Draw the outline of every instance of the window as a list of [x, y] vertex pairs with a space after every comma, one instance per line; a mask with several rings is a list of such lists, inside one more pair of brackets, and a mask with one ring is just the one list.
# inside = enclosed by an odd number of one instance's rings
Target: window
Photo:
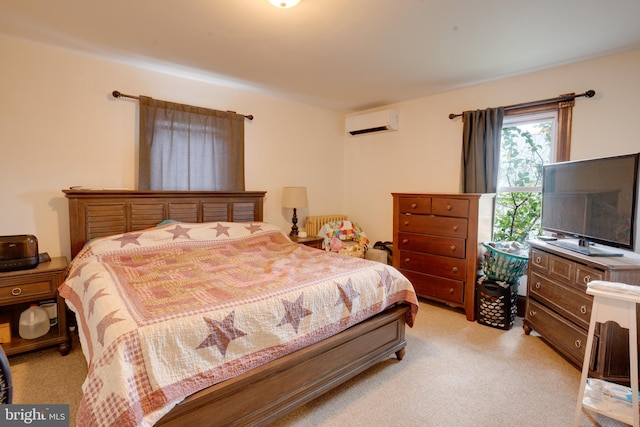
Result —
[[139, 179], [138, 190], [193, 190], [244, 191], [244, 116], [233, 113], [156, 100], [148, 97], [140, 96], [140, 136]]
[[503, 121], [499, 172], [493, 235], [493, 241], [516, 241], [522, 243], [529, 239], [541, 234], [540, 224], [542, 177], [542, 165], [558, 161], [568, 160], [570, 141], [571, 111], [574, 101], [508, 110]]

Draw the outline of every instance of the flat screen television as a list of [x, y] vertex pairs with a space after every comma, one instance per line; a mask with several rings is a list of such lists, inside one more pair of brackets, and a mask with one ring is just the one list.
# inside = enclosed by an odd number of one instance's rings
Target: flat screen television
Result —
[[[541, 226], [543, 230], [558, 234], [562, 238], [548, 243], [593, 256], [620, 256], [624, 254], [610, 249], [617, 248], [635, 250], [636, 209], [638, 193], [638, 164], [640, 153], [631, 154], [584, 160], [556, 163], [543, 166], [542, 202]], [[612, 248], [599, 248], [594, 246], [596, 242]]]

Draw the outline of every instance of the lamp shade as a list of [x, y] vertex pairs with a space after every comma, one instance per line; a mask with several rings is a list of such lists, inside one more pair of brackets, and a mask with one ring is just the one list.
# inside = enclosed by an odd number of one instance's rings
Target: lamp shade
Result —
[[282, 203], [282, 207], [287, 208], [303, 208], [307, 207], [307, 196], [306, 187], [284, 187], [283, 190]]

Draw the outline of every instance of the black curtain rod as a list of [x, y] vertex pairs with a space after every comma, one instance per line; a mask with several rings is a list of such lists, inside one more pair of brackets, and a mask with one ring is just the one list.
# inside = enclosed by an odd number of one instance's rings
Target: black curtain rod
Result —
[[[139, 97], [137, 96], [130, 95], [124, 94], [118, 91], [114, 90], [111, 95], [115, 98], [127, 98], [139, 100]], [[255, 117], [252, 115], [244, 115], [245, 118], [251, 121]], [[235, 111], [227, 110], [227, 112], [236, 113]]]
[[[563, 95], [559, 97], [543, 100], [528, 102], [504, 107], [505, 110], [511, 110], [519, 108], [529, 107], [533, 107], [553, 102], [564, 102], [573, 100], [576, 98], [581, 97], [592, 98], [595, 94], [595, 90], [588, 90], [581, 94]], [[464, 114], [453, 114], [453, 113], [448, 116], [451, 119], [462, 116]]]

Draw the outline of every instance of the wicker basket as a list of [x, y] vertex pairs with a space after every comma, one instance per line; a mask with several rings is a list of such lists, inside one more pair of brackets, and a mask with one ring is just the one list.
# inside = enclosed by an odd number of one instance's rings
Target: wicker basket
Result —
[[496, 243], [482, 243], [486, 250], [483, 259], [482, 268], [484, 273], [488, 278], [499, 281], [503, 281], [512, 284], [517, 283], [528, 267], [528, 255], [520, 255], [503, 251], [495, 247]]

